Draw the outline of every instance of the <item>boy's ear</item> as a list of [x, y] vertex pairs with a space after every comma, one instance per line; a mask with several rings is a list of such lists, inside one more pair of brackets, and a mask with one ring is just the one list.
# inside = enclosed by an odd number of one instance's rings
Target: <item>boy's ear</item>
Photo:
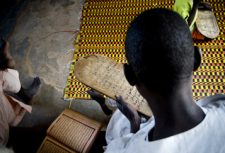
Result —
[[135, 74], [131, 66], [126, 63], [124, 65], [124, 73], [127, 80], [131, 86], [133, 86], [137, 84], [137, 79]]
[[201, 58], [202, 54], [201, 53], [201, 49], [196, 46], [194, 46], [194, 67], [193, 71], [196, 71], [200, 65], [201, 63]]

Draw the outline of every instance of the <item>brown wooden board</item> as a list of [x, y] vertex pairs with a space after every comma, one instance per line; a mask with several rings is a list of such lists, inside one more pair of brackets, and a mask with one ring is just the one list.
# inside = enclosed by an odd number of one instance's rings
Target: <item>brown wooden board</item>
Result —
[[78, 80], [85, 84], [86, 85], [114, 99], [116, 95], [117, 96], [121, 95], [126, 102], [132, 105], [135, 109], [144, 114], [148, 116], [149, 116], [153, 115], [150, 109], [146, 100], [140, 95], [135, 86], [131, 86], [127, 81], [124, 75], [123, 70], [123, 64], [119, 63], [116, 62], [109, 58], [99, 55], [92, 55], [81, 58], [77, 61], [74, 68], [74, 73]]

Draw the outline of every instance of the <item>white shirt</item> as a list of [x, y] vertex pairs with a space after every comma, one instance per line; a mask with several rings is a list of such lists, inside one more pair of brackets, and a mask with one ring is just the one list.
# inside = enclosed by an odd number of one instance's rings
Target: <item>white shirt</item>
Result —
[[21, 84], [19, 79], [19, 75], [18, 71], [11, 69], [7, 69], [6, 71], [2, 71], [3, 75], [3, 90], [5, 91], [9, 91], [13, 93], [15, 93], [19, 92], [19, 91], [21, 88]]
[[105, 152], [108, 153], [224, 153], [225, 151], [225, 95], [216, 95], [214, 96], [208, 97], [197, 102], [197, 103], [202, 109], [206, 115], [203, 121], [193, 128], [187, 131], [162, 139], [154, 141], [148, 141], [148, 134], [150, 130], [154, 127], [154, 117], [150, 118], [146, 123], [142, 124], [140, 130], [134, 134], [130, 133], [129, 121], [118, 111], [114, 114], [107, 128], [106, 135], [106, 139], [108, 144], [107, 148]]
[[9, 91], [13, 93], [17, 93], [20, 89], [21, 88], [21, 84], [19, 79], [19, 75], [18, 71], [12, 69], [8, 69], [4, 71], [0, 71], [0, 145], [4, 145], [7, 143], [9, 135], [9, 126], [17, 126], [20, 122], [24, 116], [27, 111], [31, 113], [32, 107], [23, 103], [16, 99], [10, 96], [8, 96], [3, 92], [5, 91]]

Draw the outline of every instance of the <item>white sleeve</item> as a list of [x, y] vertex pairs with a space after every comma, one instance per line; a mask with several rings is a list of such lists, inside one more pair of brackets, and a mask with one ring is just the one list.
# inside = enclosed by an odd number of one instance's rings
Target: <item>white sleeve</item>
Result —
[[3, 90], [5, 91], [9, 91], [15, 93], [19, 92], [19, 91], [21, 88], [21, 84], [19, 79], [19, 75], [18, 71], [12, 69], [8, 69], [5, 71], [3, 71]]
[[117, 109], [112, 116], [106, 130], [106, 141], [108, 145], [112, 140], [123, 137], [124, 136], [128, 134], [130, 134], [130, 123], [128, 119], [118, 110], [120, 109]]

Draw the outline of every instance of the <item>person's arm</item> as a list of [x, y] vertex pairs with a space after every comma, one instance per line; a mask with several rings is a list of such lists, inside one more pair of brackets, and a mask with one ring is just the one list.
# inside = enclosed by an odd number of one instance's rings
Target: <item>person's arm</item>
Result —
[[112, 110], [110, 110], [107, 106], [105, 102], [105, 99], [103, 95], [98, 92], [94, 90], [88, 90], [87, 92], [91, 97], [92, 99], [98, 102], [101, 107], [103, 111], [106, 115], [112, 115]]
[[125, 115], [130, 122], [130, 126], [131, 128], [130, 132], [132, 133], [136, 133], [140, 128], [141, 119], [137, 111], [129, 104], [125, 102], [121, 96], [117, 97], [116, 96], [117, 105], [118, 109]]

